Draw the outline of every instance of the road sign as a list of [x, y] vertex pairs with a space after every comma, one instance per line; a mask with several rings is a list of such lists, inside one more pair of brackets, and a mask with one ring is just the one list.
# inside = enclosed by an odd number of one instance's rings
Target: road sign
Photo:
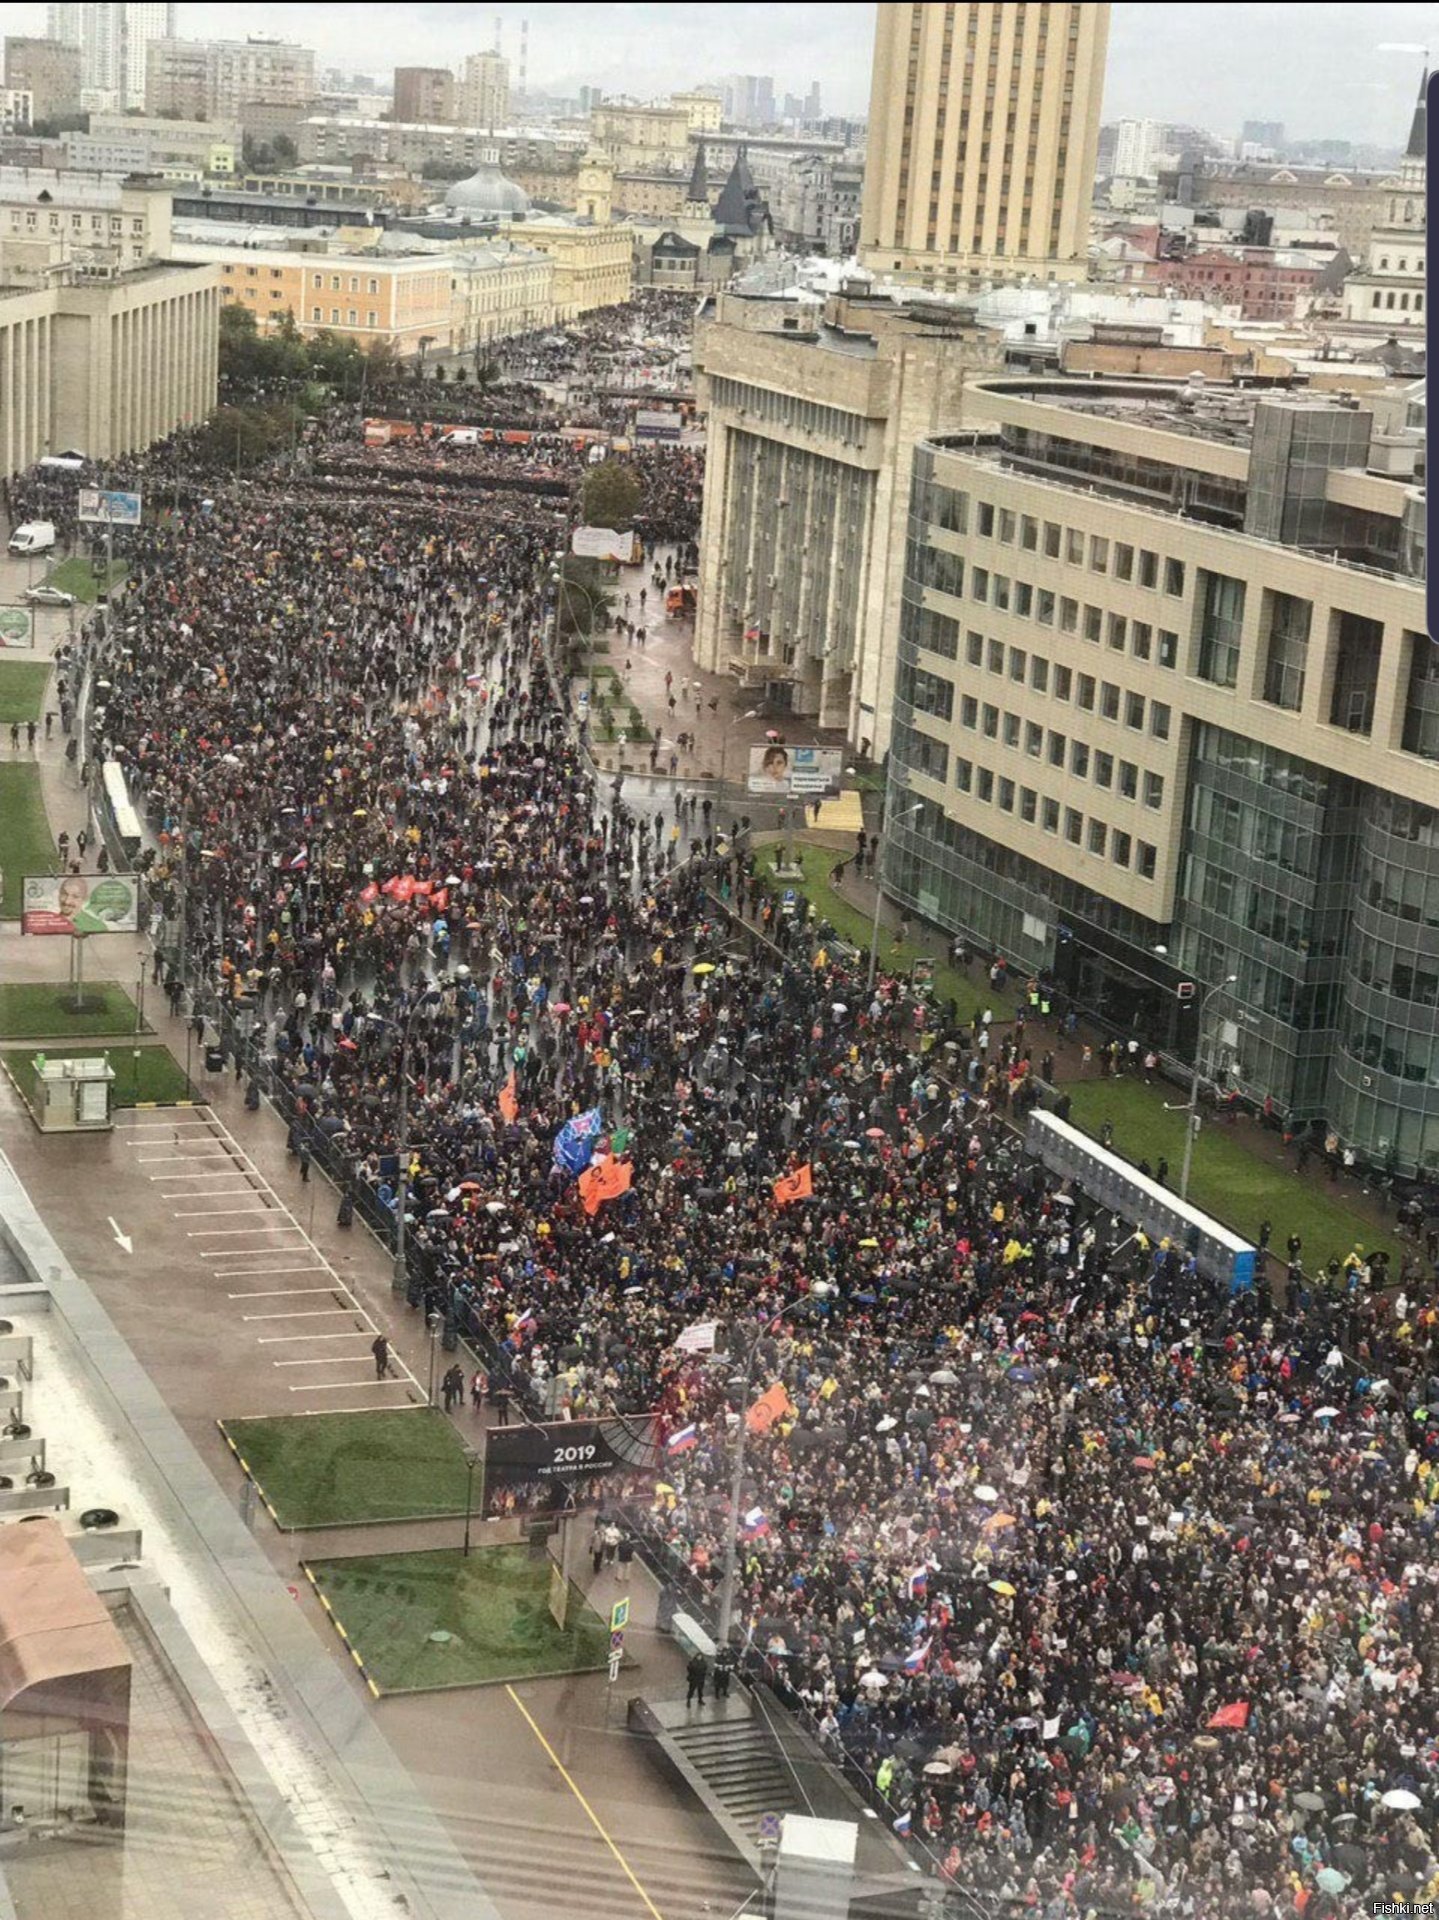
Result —
[[758, 1838], [760, 1845], [778, 1845], [781, 1837], [782, 1817], [778, 1812], [766, 1812], [759, 1817]]
[[630, 1599], [626, 1597], [615, 1601], [612, 1607], [610, 1625], [612, 1634], [617, 1633], [622, 1633], [628, 1622], [630, 1615]]
[[612, 1650], [609, 1656], [608, 1673], [609, 1684], [613, 1684], [618, 1680], [621, 1668], [623, 1655], [621, 1651]]

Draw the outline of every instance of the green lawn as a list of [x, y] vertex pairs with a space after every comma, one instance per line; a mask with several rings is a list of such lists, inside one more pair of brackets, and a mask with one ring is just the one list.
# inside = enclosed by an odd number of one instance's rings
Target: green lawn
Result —
[[69, 1005], [73, 990], [59, 981], [48, 984], [0, 984], [0, 1040], [118, 1036], [132, 1034], [136, 1029], [136, 1005], [130, 994], [112, 982], [85, 982], [86, 1011], [76, 1014]]
[[[97, 576], [88, 556], [77, 555], [58, 563], [46, 577], [45, 583], [74, 595], [77, 600], [92, 605], [107, 586], [103, 575]], [[116, 558], [108, 579], [112, 588], [122, 583], [128, 573], [128, 562]]]
[[48, 662], [6, 662], [0, 663], [0, 724], [23, 723], [41, 718], [45, 688], [51, 671]]
[[18, 918], [21, 910], [22, 880], [26, 874], [46, 874], [54, 871], [57, 857], [43, 801], [39, 769], [33, 762], [0, 763], [0, 918]]
[[[837, 862], [850, 858], [845, 851], [798, 841], [794, 849], [806, 878], [796, 885], [843, 939], [860, 950], [866, 965], [872, 929], [872, 919], [829, 884], [829, 874]], [[988, 1004], [998, 1018], [1003, 1019], [1010, 1012], [1008, 1001], [1000, 1003], [942, 958], [935, 965], [934, 992], [940, 1003], [955, 999], [961, 1021], [969, 1021]], [[878, 956], [881, 970], [907, 974], [914, 959], [925, 957], [926, 950], [911, 939], [896, 945], [893, 929], [882, 924]], [[757, 870], [770, 886], [782, 892], [788, 883], [775, 880], [772, 867], [781, 841], [757, 849]]]
[[[1189, 1199], [1247, 1238], [1254, 1239], [1264, 1218], [1272, 1224], [1271, 1246], [1281, 1254], [1290, 1233], [1297, 1231], [1303, 1242], [1303, 1261], [1309, 1269], [1348, 1252], [1356, 1241], [1370, 1249], [1391, 1237], [1375, 1221], [1292, 1173], [1257, 1157], [1247, 1149], [1253, 1123], [1206, 1120], [1194, 1148]], [[1139, 1078], [1068, 1080], [1062, 1089], [1072, 1097], [1071, 1122], [1097, 1135], [1105, 1119], [1112, 1122], [1114, 1150], [1134, 1161], [1168, 1159], [1168, 1184], [1177, 1190], [1183, 1155], [1185, 1112], [1164, 1110], [1166, 1102], [1179, 1108], [1186, 1097], [1182, 1089], [1158, 1083], [1147, 1088]]]
[[34, 1049], [6, 1050], [4, 1058], [27, 1100], [31, 1100], [34, 1062], [38, 1059], [105, 1057], [115, 1073], [114, 1106], [129, 1107], [145, 1102], [168, 1104], [193, 1098], [195, 1093], [179, 1064], [165, 1046], [151, 1045], [134, 1048], [119, 1046], [103, 1050], [86, 1050], [78, 1054], [61, 1049]]
[[[395, 1409], [370, 1412], [288, 1416], [221, 1421], [221, 1427], [286, 1530], [464, 1514], [467, 1476], [463, 1447], [455, 1428], [436, 1411]], [[363, 1343], [356, 1340], [356, 1366], [368, 1372], [372, 1360]], [[479, 1512], [482, 1484], [475, 1474], [473, 1511]]]
[[385, 1694], [498, 1683], [545, 1675], [599, 1670], [607, 1663], [608, 1626], [585, 1604], [579, 1590], [571, 1585], [568, 1624], [561, 1632], [548, 1609], [553, 1561], [532, 1558], [524, 1545], [477, 1548], [466, 1559], [458, 1548], [302, 1563], [362, 1661], [374, 1688]]

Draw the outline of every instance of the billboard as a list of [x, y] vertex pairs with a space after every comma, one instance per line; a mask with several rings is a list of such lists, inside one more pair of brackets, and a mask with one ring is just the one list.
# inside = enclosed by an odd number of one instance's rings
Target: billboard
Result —
[[33, 649], [35, 643], [33, 610], [29, 607], [15, 606], [2, 606], [0, 610], [0, 652]]
[[681, 438], [683, 421], [681, 413], [674, 409], [638, 409], [635, 416], [635, 440], [640, 441], [678, 442]]
[[82, 487], [78, 493], [77, 516], [80, 522], [124, 526], [140, 526], [142, 514], [142, 496], [138, 492], [116, 491]]
[[779, 742], [750, 748], [748, 787], [749, 794], [780, 799], [799, 797], [811, 798], [839, 794], [843, 769], [843, 749], [824, 747], [792, 747]]
[[26, 934], [81, 936], [100, 933], [135, 932], [138, 927], [138, 880], [132, 875], [73, 875], [25, 876], [22, 893], [22, 932]]
[[568, 1510], [572, 1507], [650, 1496], [658, 1463], [654, 1415], [641, 1415], [628, 1418], [492, 1427], [486, 1433], [483, 1514], [488, 1518]]
[[573, 529], [571, 551], [577, 556], [613, 561], [626, 565], [637, 565], [641, 557], [639, 537], [632, 531], [618, 531], [606, 528], [581, 526]]

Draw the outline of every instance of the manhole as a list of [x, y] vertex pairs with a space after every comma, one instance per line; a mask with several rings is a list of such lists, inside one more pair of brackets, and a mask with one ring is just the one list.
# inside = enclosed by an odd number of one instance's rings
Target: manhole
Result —
[[451, 1643], [455, 1637], [449, 1632], [444, 1630], [435, 1630], [428, 1635], [428, 1639], [431, 1643], [443, 1645]]

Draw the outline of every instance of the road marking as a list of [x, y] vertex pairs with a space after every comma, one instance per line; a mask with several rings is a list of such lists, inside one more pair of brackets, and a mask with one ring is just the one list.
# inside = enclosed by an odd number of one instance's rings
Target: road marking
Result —
[[114, 1238], [119, 1247], [128, 1254], [133, 1252], [133, 1238], [123, 1233], [113, 1216], [108, 1216], [108, 1223], [111, 1227]]
[[[165, 1201], [186, 1199], [223, 1197], [228, 1199], [251, 1196], [265, 1202], [267, 1197], [266, 1190], [256, 1185], [243, 1189], [239, 1188], [219, 1189], [204, 1189], [197, 1191], [188, 1191], [183, 1194], [165, 1194], [157, 1197]], [[267, 1204], [264, 1210], [272, 1210]]]
[[187, 1237], [250, 1237], [258, 1233], [292, 1233], [304, 1231], [296, 1224], [278, 1225], [245, 1229], [207, 1230], [187, 1230]]
[[[187, 1152], [168, 1155], [149, 1155], [141, 1157], [136, 1164], [141, 1165], [176, 1163], [194, 1164], [197, 1158], [204, 1158]], [[211, 1139], [204, 1142], [196, 1142], [195, 1145], [210, 1145], [219, 1149], [218, 1156], [210, 1157], [231, 1158], [229, 1151], [223, 1142]]]
[[[375, 1331], [372, 1325], [362, 1330], [356, 1328], [346, 1332], [318, 1334], [312, 1333], [294, 1336], [265, 1336], [257, 1337], [256, 1344], [280, 1344], [313, 1343], [317, 1341], [367, 1337]], [[298, 1317], [292, 1316], [276, 1315], [268, 1317]], [[344, 1311], [360, 1311], [358, 1309]]]
[[274, 1367], [306, 1367], [324, 1364], [349, 1364], [353, 1361], [354, 1355], [336, 1355], [307, 1359], [279, 1360], [271, 1362]]
[[258, 1316], [247, 1315], [242, 1317], [245, 1322], [253, 1321], [302, 1317], [332, 1317], [336, 1315], [352, 1316], [358, 1309], [337, 1307], [332, 1309], [300, 1310], [293, 1312], [274, 1313]]
[[[177, 1218], [200, 1217], [243, 1217], [248, 1216], [258, 1218], [276, 1210], [263, 1203], [260, 1207], [253, 1209], [205, 1209], [189, 1211], [173, 1211], [171, 1216]], [[182, 1197], [194, 1198], [203, 1196], [187, 1195]]]
[[[282, 1255], [307, 1250], [303, 1247], [279, 1249], [258, 1245], [252, 1248], [216, 1250], [197, 1250], [202, 1260], [223, 1258], [272, 1257], [276, 1252]], [[269, 1231], [290, 1231], [293, 1229], [270, 1229]]]
[[228, 1172], [217, 1166], [215, 1168], [193, 1174], [175, 1175], [151, 1175], [147, 1176], [152, 1182], [165, 1183], [182, 1183], [192, 1180], [210, 1179], [216, 1177], [229, 1177], [247, 1179], [252, 1178], [252, 1170], [240, 1167], [232, 1167]]
[[[292, 1393], [299, 1392], [317, 1392], [346, 1390], [353, 1387], [371, 1386], [405, 1386], [405, 1380], [401, 1377], [387, 1377], [382, 1380], [365, 1380], [335, 1383], [291, 1385], [288, 1390]], [[410, 1377], [417, 1390], [419, 1382]]]
[[[292, 1288], [273, 1290], [233, 1293], [227, 1294], [227, 1300], [251, 1298], [288, 1297], [309, 1294], [309, 1295], [330, 1294], [336, 1290], [331, 1286], [296, 1289]], [[267, 1343], [262, 1340], [261, 1344]]]
[[[211, 1275], [215, 1278], [250, 1277], [266, 1277], [287, 1274], [331, 1270], [321, 1262], [310, 1262], [302, 1264], [264, 1268], [217, 1270]], [[336, 1284], [340, 1284], [336, 1275]]]
[[507, 1684], [506, 1691], [548, 1757], [567, 1785], [639, 1896], [652, 1920], [662, 1920], [662, 1917], [615, 1842], [566, 1768], [542, 1731], [511, 1685]]
[[213, 1121], [201, 1119], [188, 1119], [169, 1122], [134, 1122], [123, 1130], [125, 1143], [136, 1148], [159, 1143], [133, 1139], [132, 1134], [151, 1131], [171, 1133], [182, 1128], [195, 1128], [204, 1130], [213, 1137]]

